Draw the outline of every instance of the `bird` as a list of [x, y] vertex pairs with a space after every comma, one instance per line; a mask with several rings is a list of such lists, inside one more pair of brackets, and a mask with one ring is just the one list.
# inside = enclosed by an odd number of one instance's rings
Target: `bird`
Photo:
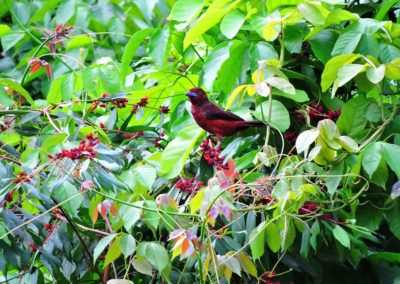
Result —
[[228, 111], [226, 111], [209, 101], [208, 97], [204, 90], [198, 87], [196, 87], [189, 90], [185, 95], [188, 96], [191, 102], [191, 112], [197, 124], [209, 133], [217, 136], [220, 144], [224, 136], [231, 136], [240, 131], [252, 127], [266, 127], [265, 123], [259, 120], [251, 121], [246, 121], [240, 117]]

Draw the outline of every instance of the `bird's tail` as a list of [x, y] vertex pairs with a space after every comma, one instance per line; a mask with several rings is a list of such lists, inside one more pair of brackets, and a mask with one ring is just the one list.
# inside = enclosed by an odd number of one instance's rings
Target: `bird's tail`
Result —
[[266, 127], [266, 124], [263, 122], [258, 120], [256, 121], [245, 121], [244, 126], [247, 127]]

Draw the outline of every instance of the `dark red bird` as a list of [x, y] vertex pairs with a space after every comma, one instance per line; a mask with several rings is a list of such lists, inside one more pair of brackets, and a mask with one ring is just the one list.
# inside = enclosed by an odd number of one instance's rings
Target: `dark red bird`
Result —
[[234, 135], [236, 133], [249, 127], [267, 127], [262, 121], [246, 121], [240, 117], [228, 111], [226, 111], [209, 101], [207, 95], [201, 88], [196, 87], [189, 90], [186, 94], [189, 98], [192, 104], [191, 111], [195, 120], [199, 126], [208, 132], [217, 136], [220, 142], [222, 141], [222, 137]]

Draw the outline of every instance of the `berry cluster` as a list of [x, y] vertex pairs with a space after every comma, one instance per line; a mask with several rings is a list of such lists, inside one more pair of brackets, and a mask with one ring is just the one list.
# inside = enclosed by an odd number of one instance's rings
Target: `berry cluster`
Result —
[[141, 107], [145, 107], [148, 103], [148, 101], [149, 97], [144, 97], [146, 98], [143, 98], [136, 104]]
[[290, 132], [289, 130], [285, 132], [285, 137], [291, 145], [295, 145], [297, 138], [296, 132], [295, 130], [291, 131]]
[[185, 64], [187, 65], [184, 65], [184, 68], [179, 68], [181, 67], [177, 68], [177, 71], [182, 72], [186, 71], [188, 69], [189, 65]]
[[[336, 111], [336, 112], [329, 109], [328, 109], [326, 113], [325, 110], [323, 106], [314, 102], [310, 108], [309, 109], [309, 116], [312, 121], [317, 122], [324, 119], [330, 119], [334, 121], [336, 121], [340, 115], [341, 114], [341, 110]], [[297, 115], [298, 120], [300, 123], [304, 123], [305, 119], [303, 115], [299, 114], [300, 115]]]
[[201, 151], [204, 153], [204, 157], [210, 165], [215, 166], [216, 169], [219, 170], [225, 169], [226, 170], [228, 169], [228, 165], [223, 165], [224, 160], [225, 159], [219, 156], [220, 155], [221, 147], [219, 146], [216, 147], [212, 145], [217, 143], [214, 139], [210, 138], [209, 140], [203, 140], [201, 145], [200, 146]]
[[133, 136], [132, 134], [126, 134], [122, 135], [125, 136], [123, 137], [127, 139], [131, 139], [135, 140], [139, 138], [139, 137], [143, 135], [143, 131], [142, 130], [138, 130], [140, 131], [134, 132]]
[[124, 98], [119, 99], [121, 100], [115, 100], [111, 102], [111, 104], [116, 106], [116, 108], [125, 108], [128, 102], [128, 99]]
[[5, 119], [4, 124], [0, 124], [0, 133], [1, 133], [9, 128], [9, 126], [12, 122], [10, 120], [6, 120]]
[[195, 181], [195, 177], [191, 177], [193, 178], [186, 180], [182, 179], [177, 183], [175, 184], [175, 188], [178, 188], [180, 192], [187, 192], [194, 193], [198, 191], [203, 184], [203, 182], [201, 181], [197, 183]]
[[[29, 182], [31, 177], [27, 177], [26, 174], [27, 173], [21, 172], [20, 172], [17, 178], [13, 180], [13, 184], [14, 183]], [[11, 199], [12, 201], [12, 196]], [[12, 195], [12, 192], [11, 193]]]
[[159, 113], [162, 114], [168, 114], [170, 110], [169, 109], [167, 106], [161, 106], [159, 110]]
[[[319, 205], [312, 203], [304, 203], [299, 209], [299, 215], [316, 214], [320, 207]], [[319, 220], [326, 220], [336, 223], [334, 224], [338, 224], [341, 223], [334, 220], [332, 220], [332, 215], [328, 213], [327, 213], [319, 216], [317, 216], [318, 221]]]
[[72, 150], [67, 150], [63, 149], [61, 153], [57, 153], [54, 158], [52, 155], [47, 155], [48, 158], [54, 159], [61, 159], [65, 157], [73, 160], [77, 160], [83, 158], [92, 159], [97, 155], [97, 151], [94, 150], [94, 147], [100, 142], [98, 138], [94, 137], [92, 133], [91, 133], [86, 136], [87, 140], [82, 140], [80, 143], [79, 147], [71, 149]]
[[[266, 273], [263, 276], [260, 280], [264, 283], [269, 284], [281, 284], [281, 282], [279, 281], [274, 281], [270, 280], [274, 278], [275, 276], [276, 278], [276, 271], [274, 270], [275, 271], [270, 271]], [[290, 284], [293, 284], [291, 281]]]

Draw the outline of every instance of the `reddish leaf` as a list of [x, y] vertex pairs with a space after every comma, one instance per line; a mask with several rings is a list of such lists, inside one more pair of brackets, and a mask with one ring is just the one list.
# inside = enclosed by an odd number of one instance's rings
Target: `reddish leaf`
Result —
[[95, 224], [97, 220], [98, 216], [98, 208], [96, 207], [93, 213], [93, 224]]
[[31, 73], [32, 74], [39, 70], [41, 66], [40, 62], [38, 61], [36, 61], [32, 63], [30, 71]]

